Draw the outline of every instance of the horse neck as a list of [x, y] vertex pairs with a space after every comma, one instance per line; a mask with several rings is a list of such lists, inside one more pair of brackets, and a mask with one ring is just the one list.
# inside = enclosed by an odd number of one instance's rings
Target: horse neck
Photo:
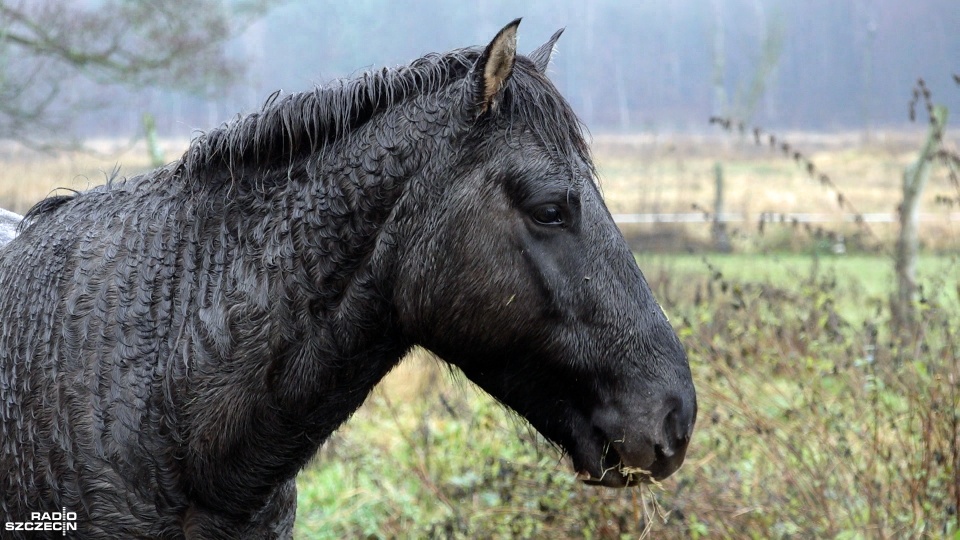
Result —
[[[293, 242], [300, 250], [305, 268], [318, 296], [314, 308], [330, 315], [339, 336], [354, 336], [357, 329], [374, 326], [382, 339], [384, 326], [390, 322], [389, 311], [400, 238], [399, 223], [412, 212], [425, 212], [423, 208], [413, 208], [421, 198], [418, 192], [434, 176], [438, 157], [449, 152], [454, 124], [416, 100], [402, 108], [384, 113], [304, 162], [305, 181], [295, 184], [297, 216], [294, 220]], [[345, 344], [344, 353], [356, 351], [358, 347]]]
[[[198, 400], [207, 404], [192, 430], [196, 433], [217, 433], [219, 437], [200, 441], [193, 454], [204, 463], [219, 463], [227, 475], [249, 476], [248, 470], [263, 471], [272, 478], [291, 478], [331, 433], [357, 409], [371, 389], [398, 361], [409, 346], [395, 327], [392, 300], [399, 239], [398, 213], [410, 210], [409, 186], [423, 184], [433, 168], [428, 162], [450, 148], [435, 115], [422, 126], [406, 118], [418, 116], [408, 111], [386, 112], [379, 122], [372, 120], [346, 138], [326, 146], [319, 154], [293, 163], [280, 173], [288, 177], [284, 188], [270, 197], [251, 197], [259, 201], [227, 218], [223, 229], [239, 228], [238, 237], [249, 239], [246, 258], [258, 263], [235, 262], [225, 270], [232, 278], [222, 295], [238, 297], [225, 303], [223, 317], [240, 321], [227, 330], [235, 358], [246, 355], [249, 366], [212, 375], [222, 379], [194, 387], [215, 389]], [[216, 485], [197, 487], [215, 500]], [[238, 437], [251, 429], [257, 433], [251, 440]], [[250, 483], [266, 485], [262, 477]]]

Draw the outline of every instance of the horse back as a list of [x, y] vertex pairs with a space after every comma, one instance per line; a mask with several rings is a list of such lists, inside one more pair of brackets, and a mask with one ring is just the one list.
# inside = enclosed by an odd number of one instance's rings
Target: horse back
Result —
[[[0, 342], [0, 439], [5, 441], [0, 463], [4, 474], [0, 514], [11, 520], [27, 519], [31, 512], [66, 509], [100, 517], [97, 526], [121, 531], [141, 520], [156, 521], [157, 507], [178, 505], [178, 500], [165, 500], [156, 472], [170, 469], [176, 457], [161, 440], [175, 435], [164, 376], [175, 340], [169, 333], [174, 324], [178, 248], [174, 224], [183, 206], [132, 185], [108, 185], [60, 201], [31, 218], [34, 222], [0, 253], [0, 321], [3, 330]], [[149, 493], [159, 493], [156, 505]]]

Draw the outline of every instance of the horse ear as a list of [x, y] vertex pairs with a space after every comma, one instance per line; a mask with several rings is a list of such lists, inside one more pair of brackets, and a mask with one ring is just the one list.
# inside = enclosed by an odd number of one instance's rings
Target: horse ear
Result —
[[473, 91], [480, 115], [488, 110], [496, 110], [503, 88], [513, 71], [516, 56], [517, 28], [521, 20], [517, 18], [499, 31], [483, 52], [472, 69]]
[[528, 56], [534, 63], [537, 69], [541, 73], [545, 74], [553, 55], [557, 41], [565, 29], [561, 28], [552, 35], [548, 41], [529, 54]]

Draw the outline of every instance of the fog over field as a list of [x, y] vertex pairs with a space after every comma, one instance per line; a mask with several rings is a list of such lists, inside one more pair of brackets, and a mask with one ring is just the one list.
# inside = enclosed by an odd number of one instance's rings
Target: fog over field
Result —
[[109, 102], [109, 108], [87, 116], [74, 127], [84, 134], [126, 138], [139, 131], [143, 111], [155, 115], [161, 136], [187, 136], [258, 108], [272, 91], [294, 92], [369, 69], [403, 64], [425, 53], [485, 43], [505, 23], [520, 16], [519, 51], [530, 52], [559, 28], [565, 27], [551, 71], [553, 80], [593, 132], [704, 132], [710, 129], [705, 120], [712, 114], [733, 115], [773, 129], [847, 131], [908, 127], [907, 105], [916, 79], [923, 76], [937, 100], [957, 109], [960, 104], [960, 89], [951, 77], [960, 70], [960, 7], [955, 0], [804, 2], [780, 0], [657, 0], [640, 2], [559, 0], [550, 2], [485, 0], [467, 4], [430, 0], [414, 2], [345, 2], [291, 0], [277, 5], [227, 45], [227, 53], [245, 68], [235, 84], [208, 97], [189, 93], [147, 89], [137, 92], [78, 84], [70, 89]]

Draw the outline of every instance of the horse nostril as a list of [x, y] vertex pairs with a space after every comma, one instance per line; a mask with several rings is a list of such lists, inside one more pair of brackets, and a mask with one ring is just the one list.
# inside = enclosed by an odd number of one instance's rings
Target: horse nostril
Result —
[[662, 452], [663, 457], [671, 457], [675, 454], [684, 450], [689, 442], [694, 420], [692, 411], [685, 407], [683, 401], [679, 399], [671, 399], [672, 405], [669, 411], [664, 418], [662, 429], [663, 443], [657, 445], [658, 452]]

